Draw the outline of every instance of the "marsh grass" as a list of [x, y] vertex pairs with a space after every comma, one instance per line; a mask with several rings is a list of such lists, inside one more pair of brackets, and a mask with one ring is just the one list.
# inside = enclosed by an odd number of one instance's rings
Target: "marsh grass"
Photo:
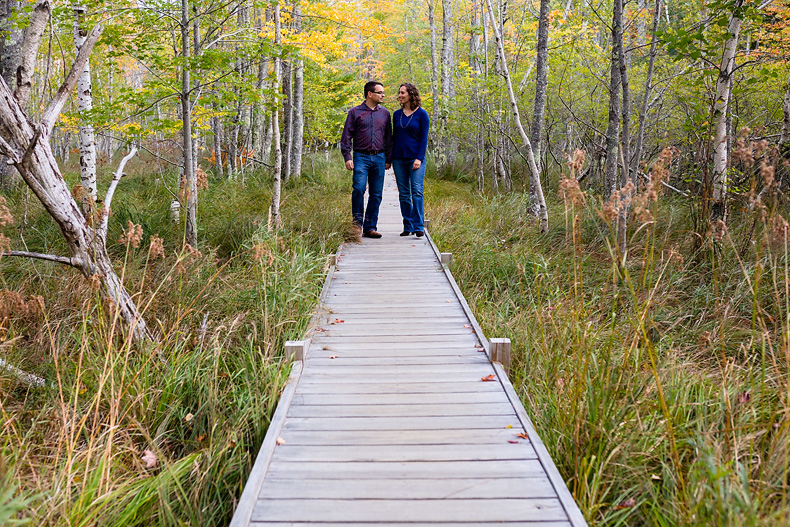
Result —
[[[3, 358], [48, 380], [46, 389], [27, 388], [6, 372], [0, 372], [0, 522], [4, 524], [92, 526], [97, 525], [224, 525], [228, 523], [291, 367], [282, 357], [283, 341], [303, 336], [324, 281], [327, 254], [334, 253], [344, 234], [348, 181], [336, 168], [343, 164], [332, 158], [333, 163], [314, 162], [315, 175], [290, 182], [283, 203], [284, 229], [274, 234], [265, 229], [271, 182], [262, 175], [248, 175], [245, 182], [212, 180], [199, 197], [200, 253], [183, 247], [183, 227], [169, 222], [169, 196], [160, 178], [147, 175], [145, 159], [123, 180], [110, 223], [109, 245], [118, 270], [157, 337], [155, 341], [139, 345], [128, 340], [112, 309], [92, 290], [90, 284], [71, 270], [39, 262], [2, 259], [2, 290], [18, 294], [22, 301], [43, 302], [42, 309], [25, 317], [14, 311], [0, 321]], [[23, 188], [8, 198], [27, 245], [57, 252], [59, 235]], [[143, 227], [140, 247], [117, 242], [128, 221]], [[148, 243], [152, 234], [162, 238], [165, 257], [156, 256]]]
[[441, 249], [454, 252], [454, 274], [487, 335], [510, 338], [514, 345], [511, 378], [550, 453], [591, 525], [637, 525], [668, 526], [787, 525], [790, 521], [788, 466], [790, 395], [787, 376], [790, 357], [787, 232], [778, 238], [771, 231], [773, 209], [765, 219], [746, 213], [736, 214], [719, 241], [712, 241], [695, 255], [688, 203], [667, 195], [652, 206], [654, 222], [635, 226], [629, 231], [627, 264], [621, 267], [615, 234], [598, 215], [603, 205], [588, 197], [586, 206], [553, 200], [551, 233], [542, 237], [522, 195], [481, 196], [444, 181], [430, 181], [427, 200], [433, 235]]

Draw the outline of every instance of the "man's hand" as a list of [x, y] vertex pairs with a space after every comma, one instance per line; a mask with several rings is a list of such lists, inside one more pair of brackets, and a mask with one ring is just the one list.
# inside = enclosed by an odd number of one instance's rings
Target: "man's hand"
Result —
[[354, 165], [353, 160], [347, 160], [345, 163], [345, 165], [346, 169], [351, 170], [355, 169], [354, 168]]
[[415, 159], [413, 163], [412, 170], [417, 170], [419, 169], [421, 165], [421, 161], [419, 159]]
[[385, 170], [389, 170], [391, 168], [392, 164], [390, 163], [385, 163]]

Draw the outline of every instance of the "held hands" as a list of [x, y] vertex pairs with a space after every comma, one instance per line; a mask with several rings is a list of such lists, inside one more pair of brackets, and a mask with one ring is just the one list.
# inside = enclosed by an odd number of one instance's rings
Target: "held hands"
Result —
[[415, 159], [412, 166], [412, 170], [417, 170], [419, 169], [421, 165], [421, 161], [419, 159]]
[[345, 161], [345, 166], [347, 170], [352, 170], [354, 169], [354, 165], [353, 160], [349, 160]]

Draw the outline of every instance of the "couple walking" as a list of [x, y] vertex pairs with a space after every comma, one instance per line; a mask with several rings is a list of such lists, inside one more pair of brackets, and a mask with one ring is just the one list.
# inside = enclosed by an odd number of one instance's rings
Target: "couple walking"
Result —
[[[424, 208], [423, 189], [429, 125], [429, 115], [421, 106], [421, 99], [417, 88], [411, 83], [400, 84], [397, 99], [402, 108], [394, 112], [391, 121], [389, 111], [381, 106], [385, 93], [382, 83], [371, 81], [364, 86], [365, 102], [349, 110], [341, 137], [341, 150], [347, 170], [353, 170], [352, 211], [354, 225], [362, 229], [362, 235], [371, 238], [382, 238], [376, 228], [383, 187], [385, 170], [392, 167], [396, 177], [404, 229], [400, 236], [414, 234], [421, 238], [424, 234]], [[364, 197], [366, 186], [369, 190], [368, 203], [365, 209]]]

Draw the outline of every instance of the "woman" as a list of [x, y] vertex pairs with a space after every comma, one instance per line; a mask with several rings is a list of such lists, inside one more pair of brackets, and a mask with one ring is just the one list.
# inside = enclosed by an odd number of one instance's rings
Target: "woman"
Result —
[[412, 83], [404, 83], [400, 85], [397, 98], [402, 108], [393, 113], [393, 146], [392, 167], [395, 173], [399, 192], [400, 206], [403, 219], [404, 231], [399, 235], [404, 236], [414, 234], [418, 237], [424, 236], [424, 210], [423, 187], [425, 171], [425, 158], [427, 147], [430, 120], [428, 114], [421, 106], [421, 99], [417, 89]]

